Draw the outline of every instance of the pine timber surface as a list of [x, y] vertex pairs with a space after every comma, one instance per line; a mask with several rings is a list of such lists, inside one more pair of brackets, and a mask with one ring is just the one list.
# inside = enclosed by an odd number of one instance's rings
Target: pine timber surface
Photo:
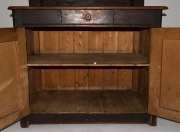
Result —
[[71, 54], [73, 53], [67, 54], [59, 54], [53, 53], [55, 54], [42, 54], [30, 56], [28, 60], [28, 66], [149, 66], [149, 62], [147, 57], [139, 55], [140, 54], [126, 53], [119, 54], [115, 53], [92, 53], [94, 54], [81, 53]]
[[108, 90], [104, 91], [100, 90], [69, 90], [65, 90], [59, 91], [54, 90], [50, 91], [46, 91], [38, 92], [30, 102], [31, 109], [31, 113], [34, 114], [115, 114], [142, 113], [146, 113], [147, 111], [147, 105], [143, 100], [141, 95], [136, 92], [135, 92], [128, 90], [118, 90], [120, 91], [114, 90]]

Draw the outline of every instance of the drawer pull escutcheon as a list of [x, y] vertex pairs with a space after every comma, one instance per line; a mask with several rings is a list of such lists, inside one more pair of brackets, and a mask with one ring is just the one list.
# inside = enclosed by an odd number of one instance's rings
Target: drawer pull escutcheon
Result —
[[86, 20], [91, 20], [91, 16], [92, 15], [88, 14], [85, 16]]

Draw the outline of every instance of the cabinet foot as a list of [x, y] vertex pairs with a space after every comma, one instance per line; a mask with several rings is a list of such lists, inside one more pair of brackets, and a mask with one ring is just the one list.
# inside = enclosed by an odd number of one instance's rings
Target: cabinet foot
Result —
[[25, 117], [20, 120], [20, 124], [21, 128], [28, 128], [29, 126], [29, 118], [27, 117]]
[[153, 126], [157, 126], [157, 117], [153, 115], [149, 115], [149, 118], [148, 125]]

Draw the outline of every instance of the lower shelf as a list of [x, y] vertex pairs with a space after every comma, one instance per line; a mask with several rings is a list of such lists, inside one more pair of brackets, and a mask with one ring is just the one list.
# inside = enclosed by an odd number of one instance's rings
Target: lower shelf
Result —
[[58, 90], [60, 91], [44, 91], [36, 93], [36, 94], [30, 102], [31, 109], [31, 113], [34, 114], [118, 114], [147, 113], [147, 104], [144, 100], [142, 96], [136, 92], [128, 90], [96, 90], [98, 91], [90, 90], [78, 90], [68, 90], [64, 91]]
[[31, 114], [28, 116], [21, 119], [21, 127], [25, 128], [29, 126], [29, 124], [70, 124], [97, 123], [145, 123], [153, 126], [156, 125], [156, 117], [152, 115], [148, 115], [147, 110], [147, 104], [141, 95], [134, 91], [126, 90], [68, 90], [60, 90], [58, 91], [44, 91], [36, 93], [33, 98], [30, 102], [31, 110]]

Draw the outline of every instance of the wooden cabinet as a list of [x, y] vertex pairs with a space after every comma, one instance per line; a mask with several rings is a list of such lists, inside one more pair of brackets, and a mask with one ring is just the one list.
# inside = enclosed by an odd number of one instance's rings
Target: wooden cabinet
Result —
[[[30, 124], [51, 123], [147, 123], [151, 125], [156, 125], [156, 116], [159, 116], [180, 122], [179, 106], [180, 102], [179, 91], [179, 62], [180, 57], [179, 53], [180, 29], [174, 29], [152, 28], [155, 27], [160, 27], [162, 9], [167, 9], [163, 7], [89, 7], [12, 7], [14, 18], [14, 24], [17, 29], [0, 29], [0, 93], [2, 100], [0, 104], [4, 109], [0, 111], [0, 129], [1, 129], [20, 119], [22, 127], [26, 127]], [[148, 22], [143, 20], [135, 21], [138, 18], [147, 18]], [[126, 11], [130, 12], [122, 17], [121, 13]], [[43, 15], [37, 17], [36, 13]], [[131, 22], [129, 20], [130, 16], [133, 18]]]

